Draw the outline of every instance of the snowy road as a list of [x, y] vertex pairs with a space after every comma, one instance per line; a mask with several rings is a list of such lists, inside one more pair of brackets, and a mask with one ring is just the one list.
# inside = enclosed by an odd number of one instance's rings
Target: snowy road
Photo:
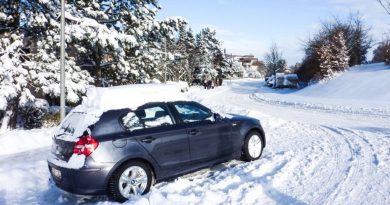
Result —
[[[233, 81], [229, 86], [216, 90], [212, 96], [193, 93], [196, 99], [220, 111], [228, 111], [250, 115], [261, 119], [267, 135], [267, 148], [264, 156], [271, 159], [271, 163], [276, 163], [277, 159], [284, 159], [285, 163], [277, 169], [271, 181], [274, 187], [295, 201], [276, 200], [268, 196], [264, 196], [265, 200], [269, 198], [276, 203], [292, 203], [299, 202], [311, 204], [390, 204], [390, 174], [389, 170], [390, 150], [390, 117], [379, 114], [353, 113], [336, 110], [322, 109], [312, 109], [305, 107], [293, 106], [271, 103], [257, 100], [254, 95], [263, 91], [259, 81]], [[263, 170], [265, 165], [261, 163], [258, 168]], [[220, 102], [225, 102], [221, 106]]]
[[[212, 90], [194, 89], [190, 91], [189, 96], [212, 108], [216, 111], [248, 115], [260, 118], [267, 136], [267, 146], [262, 158], [257, 161], [249, 163], [233, 161], [181, 177], [176, 180], [157, 184], [148, 195], [136, 198], [127, 203], [150, 204], [390, 204], [390, 116], [382, 115], [344, 112], [339, 110], [319, 109], [271, 103], [257, 99], [254, 94], [263, 92], [259, 82], [251, 80], [231, 81], [227, 86]], [[48, 182], [49, 175], [45, 159], [49, 148], [44, 148], [35, 151], [4, 157], [0, 161], [0, 204], [72, 204], [76, 202], [96, 203], [113, 203], [96, 198], [90, 200], [82, 201], [62, 193]]]

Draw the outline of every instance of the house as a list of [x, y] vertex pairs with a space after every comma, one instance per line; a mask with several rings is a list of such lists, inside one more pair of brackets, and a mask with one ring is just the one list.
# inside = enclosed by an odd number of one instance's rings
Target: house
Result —
[[253, 55], [238, 55], [228, 54], [227, 53], [226, 58], [230, 59], [234, 59], [234, 60], [239, 62], [245, 68], [250, 68], [256, 71], [258, 71], [262, 68], [264, 67], [264, 62], [259, 60]]

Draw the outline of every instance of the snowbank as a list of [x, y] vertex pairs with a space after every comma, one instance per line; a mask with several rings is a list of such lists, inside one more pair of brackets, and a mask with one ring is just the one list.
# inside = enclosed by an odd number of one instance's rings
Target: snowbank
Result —
[[297, 95], [304, 96], [327, 98], [352, 99], [371, 101], [390, 101], [390, 67], [382, 63], [378, 63], [376, 64], [370, 64], [351, 67], [350, 70], [331, 80], [310, 86], [296, 93]]
[[50, 146], [52, 142], [52, 139], [54, 128], [47, 128], [43, 129], [23, 130], [13, 130], [6, 133], [0, 135], [0, 156], [14, 154], [19, 153]]
[[390, 113], [390, 67], [381, 63], [370, 64], [351, 67], [349, 71], [347, 71], [332, 79], [312, 85], [300, 90], [293, 90], [289, 89], [277, 90], [259, 86], [260, 91], [252, 96], [255, 99], [264, 102], [269, 102], [272, 104], [291, 105], [309, 108], [313, 108], [311, 107], [341, 110], [346, 110], [351, 113], [372, 113], [381, 115]]

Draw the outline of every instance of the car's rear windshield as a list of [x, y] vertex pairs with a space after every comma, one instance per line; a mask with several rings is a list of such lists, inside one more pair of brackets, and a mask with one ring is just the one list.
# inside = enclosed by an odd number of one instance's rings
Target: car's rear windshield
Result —
[[80, 137], [87, 130], [88, 126], [94, 124], [98, 119], [93, 114], [89, 114], [85, 112], [70, 112], [66, 117], [61, 124], [59, 129], [56, 131], [55, 135], [58, 136], [69, 136], [67, 140], [75, 140], [73, 139]]

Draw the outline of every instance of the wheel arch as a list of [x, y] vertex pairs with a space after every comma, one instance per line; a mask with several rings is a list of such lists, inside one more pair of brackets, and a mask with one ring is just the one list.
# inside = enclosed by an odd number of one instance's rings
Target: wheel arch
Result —
[[260, 133], [260, 136], [262, 140], [263, 144], [263, 149], [266, 145], [266, 141], [265, 134], [263, 129], [258, 127], [251, 127], [253, 128], [249, 128], [245, 133], [245, 137], [251, 132], [255, 131], [256, 132]]
[[127, 163], [131, 161], [136, 161], [141, 162], [147, 164], [150, 168], [151, 169], [154, 180], [152, 183], [152, 184], [155, 182], [156, 178], [156, 170], [152, 163], [148, 160], [144, 158], [140, 157], [134, 157], [132, 158], [128, 158], [123, 160], [119, 162], [115, 165], [114, 166], [110, 171], [106, 178], [105, 182], [105, 186], [106, 190], [108, 190], [110, 183], [110, 181], [116, 171], [122, 166]]

